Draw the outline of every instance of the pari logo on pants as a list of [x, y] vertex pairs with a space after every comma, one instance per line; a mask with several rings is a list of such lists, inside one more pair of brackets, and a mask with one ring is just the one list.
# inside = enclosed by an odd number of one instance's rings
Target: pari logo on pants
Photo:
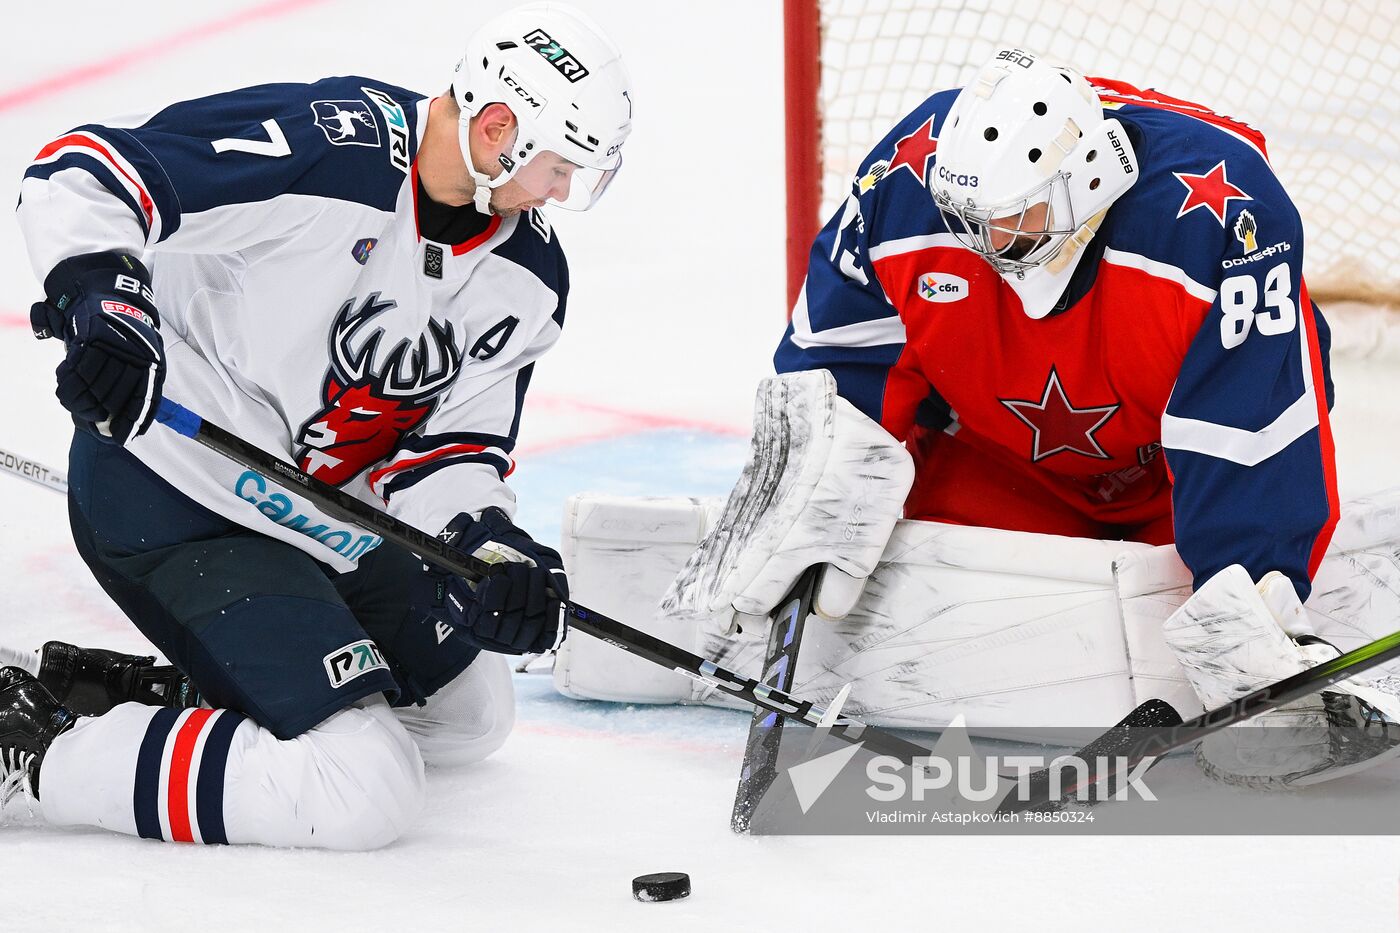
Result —
[[375, 670], [388, 670], [387, 665], [380, 651], [371, 639], [364, 639], [345, 646], [325, 656], [323, 662], [332, 688], [339, 688], [358, 677]]

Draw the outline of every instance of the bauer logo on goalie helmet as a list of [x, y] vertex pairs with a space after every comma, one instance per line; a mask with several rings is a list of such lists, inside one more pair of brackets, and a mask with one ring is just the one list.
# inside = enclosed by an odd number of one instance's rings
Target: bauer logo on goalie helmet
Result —
[[1032, 66], [1036, 60], [1036, 56], [1031, 53], [1018, 49], [1003, 49], [997, 52], [995, 56], [995, 60], [1000, 61], [1006, 61], [1010, 63], [1018, 65], [1023, 68], [1028, 68]]
[[969, 296], [969, 282], [962, 277], [946, 273], [930, 272], [920, 276], [918, 283], [918, 292], [920, 297], [932, 303], [949, 303], [961, 300]]

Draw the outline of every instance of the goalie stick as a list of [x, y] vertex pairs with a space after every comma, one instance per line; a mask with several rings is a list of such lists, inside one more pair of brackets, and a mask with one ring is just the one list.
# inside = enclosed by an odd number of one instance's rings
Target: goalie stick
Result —
[[[1173, 707], [1158, 698], [1144, 702], [1111, 728], [1071, 756], [1087, 763], [1085, 781], [1066, 780], [1057, 796], [1050, 793], [1049, 768], [1030, 774], [1030, 790], [1025, 801], [1010, 794], [997, 809], [1001, 813], [1061, 807], [1079, 787], [1117, 779], [1146, 761], [1150, 767], [1165, 754], [1191, 744], [1214, 732], [1312, 694], [1400, 655], [1400, 630], [1250, 693], [1226, 705], [1185, 721]], [[1114, 763], [1101, 773], [1097, 770], [1100, 763]]]
[[[756, 709], [751, 720], [740, 777], [731, 817], [731, 829], [737, 833], [747, 833], [755, 810], [778, 776], [777, 762], [784, 721], [780, 715], [760, 708]], [[810, 613], [820, 569], [818, 565], [807, 569], [798, 579], [783, 601], [772, 613], [767, 653], [760, 677], [765, 686], [788, 691], [794, 683], [796, 663], [806, 619]]]
[[[863, 744], [873, 752], [906, 760], [927, 756], [929, 751], [892, 733], [843, 717], [833, 724], [822, 723], [826, 711], [815, 704], [731, 671], [695, 654], [575, 603], [565, 602], [564, 614], [569, 626], [627, 652], [700, 681], [748, 703], [788, 719], [829, 729], [830, 734], [853, 744]], [[328, 514], [359, 526], [412, 551], [441, 570], [477, 580], [492, 570], [490, 563], [456, 548], [309, 475], [167, 398], [161, 400], [156, 419], [173, 430], [196, 441], [247, 468], [295, 484], [301, 494]]]

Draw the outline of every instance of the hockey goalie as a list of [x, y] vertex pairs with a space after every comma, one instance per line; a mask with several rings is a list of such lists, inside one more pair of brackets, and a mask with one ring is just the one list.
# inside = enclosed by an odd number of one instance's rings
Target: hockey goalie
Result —
[[[1269, 165], [1261, 133], [1199, 105], [1076, 73], [1019, 49], [1000, 49], [964, 89], [936, 93], [896, 125], [862, 163], [846, 200], [813, 243], [805, 286], [757, 399], [751, 457], [727, 502], [574, 500], [563, 542], [577, 598], [608, 612], [643, 620], [658, 634], [755, 675], [765, 656], [767, 618], [810, 567], [820, 570], [792, 690], [823, 703], [851, 684], [845, 711], [877, 724], [939, 729], [961, 713], [972, 727], [1106, 726], [1152, 696], [1192, 716], [1400, 628], [1397, 497], [1339, 505], [1331, 433], [1327, 327], [1303, 280], [1303, 224]], [[1400, 689], [1385, 676], [1351, 680], [1259, 718], [1255, 723], [1315, 729], [1224, 731], [1199, 753], [1208, 774], [1239, 783], [1282, 784], [1323, 779], [1387, 757], [1394, 741], [1318, 740], [1346, 729], [1400, 720]], [[731, 704], [723, 695], [579, 639], [564, 643], [554, 673], [564, 694], [613, 700]]]

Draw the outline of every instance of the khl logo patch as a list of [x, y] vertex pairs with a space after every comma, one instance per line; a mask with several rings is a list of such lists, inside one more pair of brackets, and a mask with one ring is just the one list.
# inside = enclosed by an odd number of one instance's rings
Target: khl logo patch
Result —
[[438, 279], [442, 279], [443, 275], [444, 254], [442, 248], [429, 242], [425, 246], [423, 272], [427, 276]]
[[389, 670], [376, 644], [368, 638], [345, 646], [325, 656], [323, 661], [331, 686], [337, 689], [358, 677], [376, 670]]
[[944, 303], [955, 302], [967, 297], [969, 293], [969, 284], [967, 280], [959, 276], [946, 273], [930, 272], [921, 276], [918, 282], [918, 293], [920, 298], [933, 303]]
[[355, 145], [377, 147], [381, 143], [377, 121], [369, 105], [360, 100], [349, 100], [327, 101], [314, 101], [311, 105], [317, 127], [321, 128], [329, 143], [336, 146]]

